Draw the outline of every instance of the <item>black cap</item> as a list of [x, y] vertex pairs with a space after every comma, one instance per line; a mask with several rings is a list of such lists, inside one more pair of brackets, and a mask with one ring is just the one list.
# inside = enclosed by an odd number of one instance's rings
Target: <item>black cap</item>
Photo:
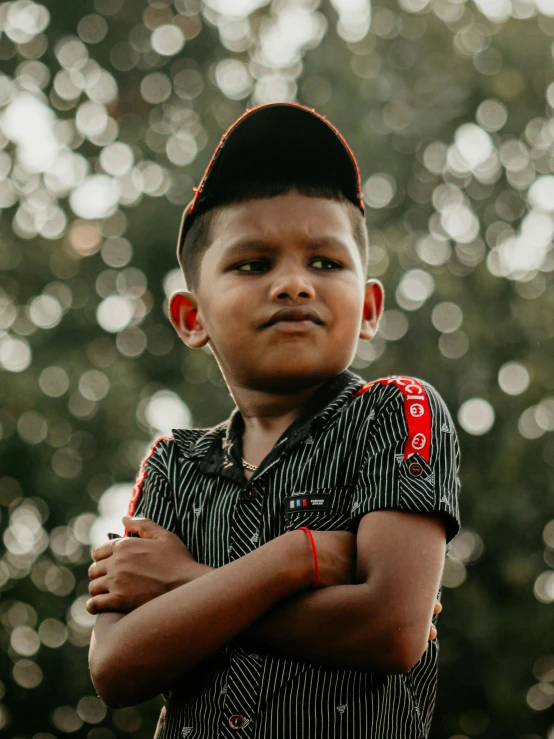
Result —
[[233, 123], [223, 135], [208, 165], [192, 200], [186, 207], [182, 218], [177, 247], [178, 260], [187, 233], [196, 217], [227, 200], [233, 188], [249, 182], [256, 183], [289, 180], [332, 187], [338, 189], [364, 214], [359, 167], [353, 153], [342, 135], [326, 118], [315, 111], [297, 103], [282, 102], [262, 105], [248, 110]]

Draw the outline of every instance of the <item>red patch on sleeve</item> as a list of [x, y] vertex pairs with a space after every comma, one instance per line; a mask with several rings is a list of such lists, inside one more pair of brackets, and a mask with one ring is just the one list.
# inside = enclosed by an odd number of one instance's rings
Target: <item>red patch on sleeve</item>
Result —
[[430, 459], [432, 420], [428, 397], [422, 384], [414, 378], [403, 376], [392, 376], [371, 382], [359, 388], [353, 396], [354, 398], [365, 393], [376, 384], [388, 385], [393, 384], [402, 392], [404, 399], [404, 412], [408, 430], [408, 437], [404, 449], [404, 460], [408, 459], [412, 454], [417, 453], [429, 463]]
[[[128, 508], [128, 515], [133, 517], [141, 493], [142, 487], [146, 478], [146, 463], [152, 456], [158, 443], [164, 439], [173, 438], [164, 436], [158, 438], [151, 447], [147, 455], [143, 458], [132, 492], [132, 496]], [[125, 531], [125, 535], [127, 535], [128, 531]]]

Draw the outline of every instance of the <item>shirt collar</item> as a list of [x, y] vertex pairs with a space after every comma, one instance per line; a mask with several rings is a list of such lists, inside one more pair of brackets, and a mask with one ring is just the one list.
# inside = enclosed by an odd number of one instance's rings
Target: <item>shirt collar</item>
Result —
[[[240, 455], [244, 422], [239, 409], [235, 408], [227, 420], [216, 426], [206, 430], [194, 441], [190, 441], [190, 433], [179, 429], [174, 429], [173, 434], [177, 444], [188, 458], [201, 459], [204, 472], [215, 472], [227, 470], [228, 474], [239, 481], [247, 482], [242, 472]], [[312, 431], [323, 426], [365, 381], [347, 369], [322, 384], [306, 402], [300, 414], [283, 433], [264, 462], [263, 468], [275, 456], [289, 450], [310, 436]]]

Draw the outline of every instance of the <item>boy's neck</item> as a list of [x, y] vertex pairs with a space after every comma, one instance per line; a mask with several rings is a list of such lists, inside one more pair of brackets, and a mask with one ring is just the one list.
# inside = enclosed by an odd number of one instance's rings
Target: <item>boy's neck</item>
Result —
[[284, 394], [275, 394], [244, 387], [236, 386], [230, 388], [237, 407], [243, 419], [246, 435], [256, 434], [273, 435], [279, 436], [301, 413], [302, 408], [309, 399], [324, 383], [322, 382], [310, 387]]

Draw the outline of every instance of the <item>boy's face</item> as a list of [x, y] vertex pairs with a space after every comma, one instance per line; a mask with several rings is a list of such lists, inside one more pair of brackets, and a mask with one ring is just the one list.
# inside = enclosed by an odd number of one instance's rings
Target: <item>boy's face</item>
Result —
[[[372, 338], [382, 309], [382, 286], [374, 280], [366, 284], [361, 258], [346, 209], [341, 203], [322, 198], [308, 197], [292, 191], [284, 195], [225, 206], [215, 219], [212, 230], [212, 242], [202, 260], [197, 292], [173, 295], [170, 310], [173, 324], [183, 340], [191, 347], [200, 347], [209, 342], [228, 384], [273, 392], [304, 387], [320, 382], [339, 373], [351, 363], [359, 338]], [[277, 311], [292, 309], [308, 311], [312, 316], [289, 315], [287, 320], [275, 321]], [[190, 329], [190, 312], [196, 308], [195, 327]], [[364, 321], [364, 304], [368, 318]]]

